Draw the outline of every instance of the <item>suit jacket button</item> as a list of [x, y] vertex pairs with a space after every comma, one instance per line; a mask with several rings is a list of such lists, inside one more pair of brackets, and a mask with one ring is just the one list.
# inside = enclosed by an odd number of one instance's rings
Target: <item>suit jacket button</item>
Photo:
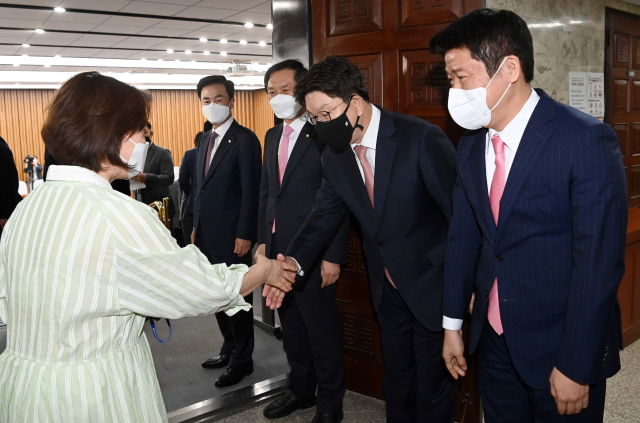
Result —
[[277, 201], [279, 202], [280, 201], [280, 197], [277, 197], [276, 200]]
[[496, 257], [496, 261], [501, 262], [503, 262], [504, 259], [503, 256], [498, 254]]
[[203, 189], [200, 191], [203, 193], [205, 193], [205, 190]]
[[380, 242], [382, 243], [380, 243], [377, 245], [381, 248], [384, 247], [384, 243]]
[[484, 296], [487, 297], [489, 296], [489, 292], [486, 290], [484, 290]]

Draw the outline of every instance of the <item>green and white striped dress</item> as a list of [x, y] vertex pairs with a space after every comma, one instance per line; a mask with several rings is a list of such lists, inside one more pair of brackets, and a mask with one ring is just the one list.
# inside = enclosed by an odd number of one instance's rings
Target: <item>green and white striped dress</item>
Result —
[[151, 208], [112, 190], [110, 184], [98, 174], [83, 168], [68, 166], [50, 166], [47, 182], [21, 202], [6, 225], [0, 245], [0, 318], [7, 323], [7, 348], [0, 357], [0, 423], [37, 422], [166, 422], [167, 417], [147, 339], [143, 332], [144, 316], [177, 318], [210, 314], [226, 309], [229, 315], [250, 308], [239, 293], [246, 266], [211, 265], [194, 245], [180, 249]]

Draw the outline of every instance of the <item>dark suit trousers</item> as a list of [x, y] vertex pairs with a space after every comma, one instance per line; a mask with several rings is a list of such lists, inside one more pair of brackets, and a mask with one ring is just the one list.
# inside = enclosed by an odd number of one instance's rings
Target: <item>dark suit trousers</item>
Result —
[[[230, 354], [230, 360], [229, 367], [238, 368], [253, 364], [252, 355], [254, 348], [254, 339], [253, 310], [247, 311], [239, 311], [233, 316], [228, 316], [225, 312], [220, 312], [215, 314], [224, 342], [220, 350], [220, 354]], [[227, 256], [216, 256], [208, 253], [203, 246], [199, 246], [202, 251], [212, 264], [223, 263], [228, 265], [237, 264], [245, 264], [251, 266], [251, 251], [241, 258], [234, 254]], [[243, 298], [250, 304], [253, 304], [253, 292]], [[202, 236], [200, 231], [198, 238]]]
[[191, 244], [191, 237], [193, 230], [193, 213], [186, 212], [181, 222], [185, 245]]
[[457, 388], [455, 381], [447, 371], [442, 355], [444, 332], [431, 332], [421, 325], [411, 312], [398, 291], [385, 279], [381, 303], [378, 313], [378, 319], [380, 323], [385, 366], [384, 375], [384, 383], [388, 422], [453, 423], [455, 417]]
[[[286, 295], [278, 311], [283, 329], [284, 347], [291, 370], [289, 377], [289, 388], [299, 399], [306, 399], [315, 396], [317, 387], [317, 412], [324, 414], [332, 413], [342, 409], [342, 403], [346, 388], [344, 369], [344, 351], [337, 318], [336, 293], [336, 284], [321, 289], [322, 281], [319, 265], [310, 270], [311, 276], [303, 282], [297, 282], [293, 285], [294, 289]], [[287, 245], [278, 247], [275, 234], [272, 239], [270, 257], [275, 259], [278, 252], [285, 253]]]
[[513, 364], [505, 338], [508, 334], [498, 336], [486, 319], [479, 344], [479, 374], [480, 390], [485, 419], [485, 423], [601, 423], [603, 419], [606, 389], [606, 379], [590, 387], [589, 403], [587, 408], [576, 415], [562, 416], [558, 414], [556, 403], [549, 389], [537, 390], [530, 388], [520, 377]]

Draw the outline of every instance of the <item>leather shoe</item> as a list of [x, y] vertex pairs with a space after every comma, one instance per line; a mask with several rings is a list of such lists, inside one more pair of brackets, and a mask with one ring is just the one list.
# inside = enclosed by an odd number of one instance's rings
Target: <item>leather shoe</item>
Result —
[[289, 415], [297, 409], [306, 409], [314, 407], [316, 404], [316, 398], [312, 397], [307, 400], [299, 400], [292, 391], [287, 391], [286, 393], [278, 398], [266, 407], [263, 411], [263, 416], [269, 419], [281, 418]]
[[222, 352], [219, 356], [213, 357], [206, 360], [202, 362], [202, 367], [208, 369], [213, 369], [222, 368], [226, 367], [229, 363], [230, 356], [227, 354], [222, 354]]
[[330, 414], [316, 414], [312, 421], [312, 423], [339, 423], [343, 421], [344, 416], [342, 408], [339, 412], [337, 412]]
[[240, 382], [246, 376], [252, 374], [254, 370], [253, 365], [242, 368], [228, 368], [218, 379], [215, 383], [215, 387], [221, 388], [231, 386], [236, 384]]

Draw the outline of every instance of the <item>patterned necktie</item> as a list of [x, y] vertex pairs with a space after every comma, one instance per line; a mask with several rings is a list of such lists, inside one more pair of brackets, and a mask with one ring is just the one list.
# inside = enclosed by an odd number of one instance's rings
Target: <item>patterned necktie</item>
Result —
[[[365, 187], [371, 203], [373, 209], [374, 205], [374, 174], [366, 155], [368, 147], [360, 145], [353, 148], [359, 160], [363, 170], [365, 182]], [[386, 267], [384, 269], [387, 278], [393, 287], [397, 289], [390, 276]]]
[[[281, 185], [286, 168], [288, 160], [288, 154], [290, 139], [290, 135], [294, 132], [290, 125], [284, 125], [283, 136], [279, 149], [278, 159], [279, 173], [279, 180]], [[274, 219], [272, 229], [272, 233], [275, 233], [275, 217]]]
[[204, 176], [206, 177], [207, 174], [210, 166], [211, 161], [211, 157], [213, 149], [216, 143], [216, 140], [218, 136], [218, 134], [214, 131], [211, 136], [207, 149], [205, 168]]
[[[500, 201], [505, 188], [506, 182], [505, 145], [497, 133], [491, 139], [495, 153], [495, 162], [496, 168], [493, 177], [490, 190], [490, 203], [496, 227], [498, 224], [499, 217]], [[489, 322], [499, 336], [503, 334], [503, 328], [501, 320], [499, 305], [498, 282], [496, 277], [489, 296], [488, 315]]]

